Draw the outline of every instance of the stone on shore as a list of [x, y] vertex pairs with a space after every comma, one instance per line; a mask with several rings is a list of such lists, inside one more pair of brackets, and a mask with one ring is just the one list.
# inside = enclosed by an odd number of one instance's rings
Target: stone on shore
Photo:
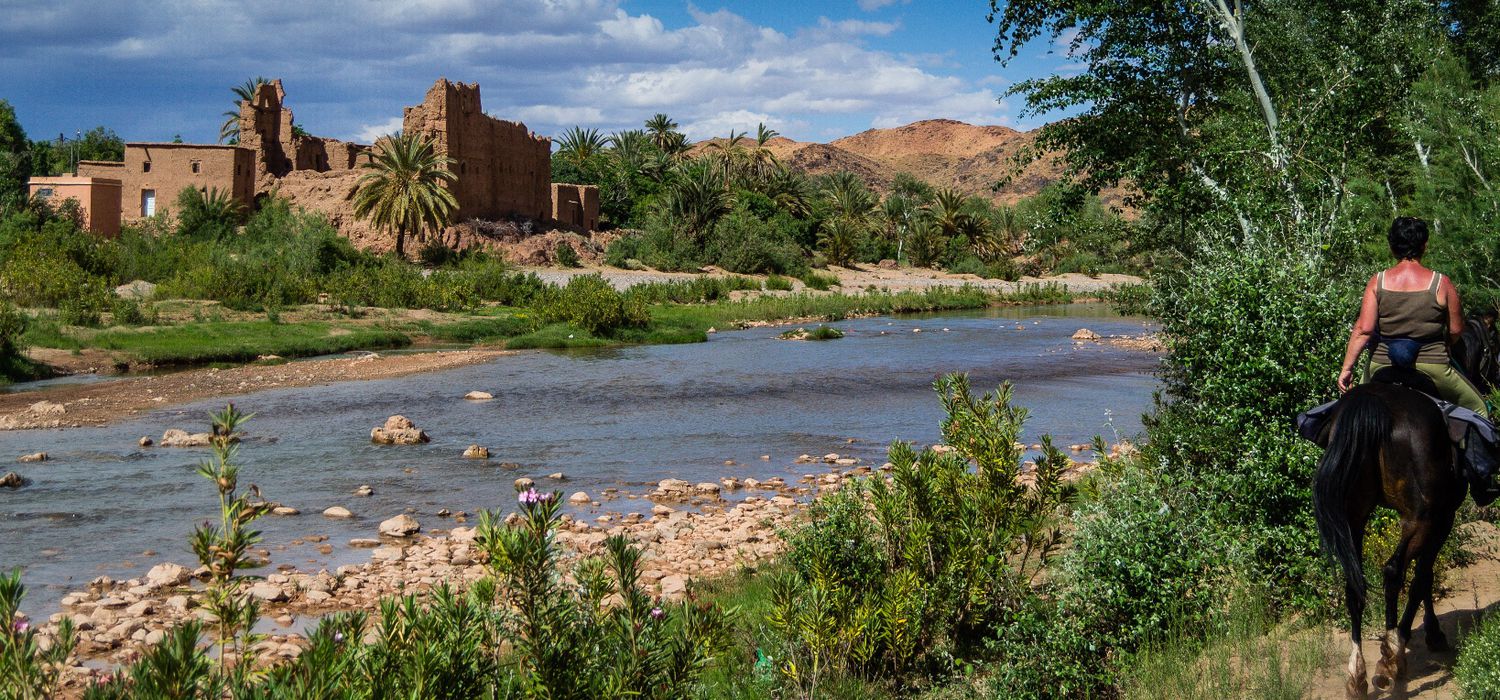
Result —
[[372, 428], [370, 433], [371, 441], [376, 444], [391, 445], [416, 445], [430, 442], [430, 438], [423, 430], [419, 429], [406, 417], [399, 415], [393, 415], [386, 420], [383, 426]]
[[149, 570], [146, 575], [147, 587], [157, 588], [180, 585], [186, 582], [190, 577], [189, 569], [177, 564], [168, 562], [156, 565]]
[[191, 433], [178, 429], [169, 429], [164, 432], [159, 444], [164, 447], [196, 447], [207, 446], [211, 444], [212, 437], [211, 433]]
[[475, 444], [468, 447], [463, 454], [463, 457], [469, 459], [490, 459], [490, 453], [488, 448]]
[[578, 505], [585, 505], [591, 503], [592, 499], [587, 492], [579, 491], [572, 494], [569, 498], [569, 502]]
[[284, 590], [279, 586], [269, 582], [263, 581], [254, 584], [249, 588], [248, 593], [250, 596], [266, 602], [279, 602], [287, 600], [287, 596]]
[[420, 531], [421, 527], [417, 520], [406, 514], [402, 514], [383, 521], [379, 526], [379, 532], [383, 535], [394, 537], [406, 537]]
[[0, 487], [16, 489], [25, 485], [29, 482], [24, 478], [15, 472], [8, 472], [0, 477]]
[[47, 452], [36, 452], [20, 456], [17, 461], [21, 463], [32, 463], [45, 461], [49, 459]]
[[379, 547], [381, 544], [380, 540], [371, 538], [353, 538], [348, 541], [349, 546], [357, 548], [370, 548]]
[[720, 484], [709, 482], [703, 482], [694, 486], [695, 492], [701, 495], [705, 495], [717, 497], [721, 490]]
[[28, 409], [32, 414], [43, 417], [52, 416], [60, 416], [66, 413], [66, 408], [64, 404], [44, 400], [30, 404]]
[[339, 519], [347, 519], [353, 517], [353, 513], [345, 507], [339, 506], [334, 506], [326, 509], [321, 513], [325, 517]]
[[1072, 335], [1071, 338], [1076, 341], [1096, 341], [1100, 339], [1100, 336], [1096, 333], [1086, 328], [1081, 328]]
[[478, 391], [470, 391], [464, 395], [463, 399], [474, 401], [484, 401], [491, 400], [495, 397], [488, 392]]

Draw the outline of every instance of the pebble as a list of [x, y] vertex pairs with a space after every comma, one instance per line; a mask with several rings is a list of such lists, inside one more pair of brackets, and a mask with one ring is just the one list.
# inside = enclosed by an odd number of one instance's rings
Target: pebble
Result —
[[488, 392], [478, 391], [470, 391], [465, 394], [463, 398], [467, 400], [476, 401], [484, 401], [491, 400], [495, 397]]
[[346, 519], [354, 517], [352, 512], [346, 508], [341, 506], [334, 506], [323, 510], [322, 515], [329, 518], [340, 519]]

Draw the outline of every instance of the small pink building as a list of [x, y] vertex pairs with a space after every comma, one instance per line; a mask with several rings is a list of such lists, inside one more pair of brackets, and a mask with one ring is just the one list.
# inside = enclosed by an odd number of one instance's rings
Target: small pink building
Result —
[[99, 234], [111, 237], [119, 236], [121, 221], [122, 180], [100, 177], [83, 177], [66, 175], [55, 177], [36, 177], [28, 180], [30, 195], [46, 200], [54, 208], [61, 206], [68, 198], [77, 201], [82, 214], [84, 227]]

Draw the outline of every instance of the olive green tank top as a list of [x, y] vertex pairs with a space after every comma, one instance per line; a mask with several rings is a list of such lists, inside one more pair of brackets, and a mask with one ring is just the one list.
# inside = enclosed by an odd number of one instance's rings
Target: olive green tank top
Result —
[[[1379, 273], [1376, 291], [1377, 311], [1376, 338], [1409, 338], [1423, 343], [1416, 361], [1420, 363], [1448, 364], [1449, 356], [1446, 342], [1448, 311], [1440, 302], [1439, 290], [1443, 274], [1434, 272], [1428, 289], [1408, 291], [1389, 290], [1385, 288], [1385, 271]], [[1385, 342], [1378, 342], [1371, 361], [1378, 364], [1391, 364]]]

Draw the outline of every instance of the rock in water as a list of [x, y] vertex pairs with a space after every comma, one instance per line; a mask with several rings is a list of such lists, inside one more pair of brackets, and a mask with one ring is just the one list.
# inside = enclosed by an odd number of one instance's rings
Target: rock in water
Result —
[[370, 497], [374, 492], [372, 487], [368, 485], [362, 485], [354, 490], [353, 494], [360, 497]]
[[569, 502], [578, 505], [583, 505], [591, 503], [593, 499], [585, 492], [579, 491], [572, 494], [569, 498]]
[[417, 520], [406, 514], [402, 514], [383, 521], [379, 526], [379, 532], [383, 535], [394, 537], [406, 537], [420, 531], [421, 527]]
[[495, 397], [488, 392], [478, 391], [470, 391], [464, 395], [463, 399], [474, 401], [482, 401], [491, 400]]
[[1086, 328], [1081, 328], [1071, 336], [1074, 341], [1096, 341], [1100, 339], [1100, 336], [1096, 333]]
[[27, 454], [19, 457], [17, 461], [21, 463], [32, 463], [45, 461], [50, 458], [46, 452], [34, 452], [36, 453]]
[[490, 454], [488, 448], [478, 445], [470, 445], [463, 454], [464, 457], [470, 459], [490, 459]]
[[207, 446], [211, 444], [212, 437], [211, 433], [197, 433], [191, 434], [179, 429], [169, 429], [164, 432], [159, 444], [164, 447], [194, 447]]
[[341, 506], [334, 506], [324, 510], [322, 514], [327, 518], [344, 519], [354, 517], [351, 511]]
[[0, 477], [0, 487], [13, 489], [23, 487], [28, 481], [15, 472], [8, 472]]
[[399, 415], [394, 415], [389, 417], [381, 427], [372, 428], [370, 435], [372, 443], [390, 445], [414, 445], [430, 442], [429, 436], [423, 431], [419, 429], [406, 417]]
[[154, 444], [153, 440], [149, 437], [143, 436], [138, 440], [138, 445], [143, 448], [150, 447]]
[[523, 492], [535, 488], [534, 480], [526, 477], [515, 478], [514, 485], [516, 492]]

